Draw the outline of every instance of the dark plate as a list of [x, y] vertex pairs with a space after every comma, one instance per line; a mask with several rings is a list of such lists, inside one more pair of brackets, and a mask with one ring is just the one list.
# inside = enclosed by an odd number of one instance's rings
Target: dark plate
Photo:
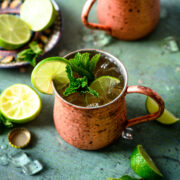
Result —
[[[34, 40], [38, 42], [43, 50], [44, 50], [44, 53], [40, 56], [37, 58], [40, 59], [47, 53], [53, 49], [58, 42], [61, 37], [62, 31], [62, 18], [60, 9], [55, 0], [51, 0], [54, 5], [55, 8], [58, 13], [57, 17], [53, 25], [48, 29], [44, 31], [33, 33], [30, 41], [22, 47], [16, 50], [13, 50], [11, 51], [3, 49], [0, 46], [0, 68], [14, 68], [21, 67], [29, 64], [30, 63], [22, 61], [20, 62], [15, 61], [16, 59], [17, 53], [21, 51], [22, 50], [27, 48], [29, 43]], [[21, 0], [14, 0], [9, 2], [11, 3], [6, 4], [5, 1], [0, 2], [0, 14], [2, 14], [6, 13], [18, 15], [20, 6], [21, 5], [23, 1]]]

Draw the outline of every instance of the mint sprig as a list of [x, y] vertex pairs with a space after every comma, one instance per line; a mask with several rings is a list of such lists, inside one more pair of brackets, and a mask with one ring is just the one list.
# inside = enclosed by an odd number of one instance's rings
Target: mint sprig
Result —
[[96, 65], [100, 57], [100, 54], [98, 54], [94, 55], [90, 60], [90, 53], [86, 53], [80, 54], [82, 53], [77, 53], [74, 58], [69, 60], [70, 65], [74, 73], [75, 71], [79, 76], [84, 77], [85, 75], [88, 81], [88, 85], [89, 84], [95, 79], [94, 72]]
[[22, 51], [17, 54], [17, 60], [20, 61], [25, 61], [29, 62], [32, 66], [35, 66], [36, 64], [36, 60], [39, 55], [42, 54], [43, 51], [42, 50], [39, 46], [37, 42], [34, 41], [29, 44], [29, 48]]
[[67, 65], [66, 68], [67, 75], [69, 80], [69, 84], [68, 88], [65, 89], [64, 95], [67, 96], [74, 93], [78, 92], [82, 94], [83, 93], [89, 93], [97, 97], [98, 97], [98, 93], [94, 90], [89, 87], [88, 85], [88, 81], [86, 76], [85, 76], [81, 78], [76, 78], [74, 77], [72, 69], [70, 65]]
[[13, 126], [13, 124], [6, 118], [0, 113], [0, 126], [4, 126], [8, 128], [14, 127]]

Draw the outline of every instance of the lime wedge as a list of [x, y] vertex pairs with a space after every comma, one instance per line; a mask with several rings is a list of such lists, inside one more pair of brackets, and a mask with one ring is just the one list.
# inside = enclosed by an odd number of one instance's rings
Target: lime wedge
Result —
[[[170, 125], [175, 123], [179, 121], [178, 117], [177, 119], [171, 112], [169, 112], [166, 108], [163, 113], [157, 120], [159, 122], [166, 125]], [[154, 113], [158, 111], [158, 105], [154, 100], [149, 97], [147, 97], [146, 102], [146, 107], [148, 112], [150, 113]]]
[[3, 14], [1, 15], [0, 16], [0, 45], [2, 48], [10, 50], [19, 48], [20, 47], [30, 40], [31, 34], [30, 30], [26, 23], [17, 17], [13, 15]]
[[52, 57], [43, 60], [37, 64], [37, 65], [34, 69], [31, 75], [31, 80], [33, 85], [36, 89], [42, 93], [49, 94], [53, 94], [53, 85], [52, 80], [53, 82], [54, 80], [55, 84], [58, 84], [58, 89], [60, 89], [62, 88], [69, 82], [66, 71], [66, 66], [68, 63], [68, 61], [63, 58], [59, 57]]
[[13, 85], [3, 91], [0, 97], [0, 110], [3, 116], [10, 120], [11, 122], [18, 123], [24, 123], [30, 121], [34, 119], [39, 115], [41, 108], [41, 101], [39, 96], [33, 89], [26, 85], [22, 84], [16, 84], [14, 85]]
[[96, 104], [101, 105], [106, 104], [110, 102], [118, 96], [122, 90], [123, 89], [119, 88], [120, 80], [118, 78], [110, 76], [102, 76], [96, 79], [90, 84], [90, 88], [98, 92], [99, 96], [99, 97], [94, 96], [90, 94], [86, 94], [85, 99], [85, 101], [87, 105]]
[[140, 179], [135, 178], [128, 175], [125, 175], [120, 178], [109, 178], [106, 180], [140, 180]]
[[134, 171], [136, 174], [145, 179], [150, 180], [158, 180], [162, 179], [163, 176], [152, 160], [151, 158], [146, 152], [143, 148], [142, 145], [137, 145], [137, 146], [132, 153], [130, 159], [130, 163], [131, 167]]
[[26, 22], [30, 27], [33, 31], [40, 31], [45, 29], [52, 25], [56, 17], [57, 13], [52, 3], [51, 4], [51, 0], [25, 0], [25, 1], [22, 5], [21, 9], [20, 10], [20, 18]]

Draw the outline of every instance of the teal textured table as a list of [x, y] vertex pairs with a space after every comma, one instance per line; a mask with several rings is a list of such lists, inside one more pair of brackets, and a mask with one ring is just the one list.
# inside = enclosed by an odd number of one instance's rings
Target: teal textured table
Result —
[[[164, 175], [164, 180], [180, 180], [180, 123], [169, 126], [162, 125], [154, 121], [133, 127], [134, 140], [125, 140], [121, 138], [116, 142], [108, 147], [98, 151], [85, 151], [77, 149], [69, 145], [62, 140], [57, 133], [54, 126], [52, 114], [54, 97], [41, 94], [42, 102], [42, 111], [39, 117], [35, 120], [27, 124], [22, 125], [30, 130], [32, 134], [32, 140], [29, 146], [22, 150], [34, 159], [41, 161], [44, 166], [43, 171], [33, 177], [24, 175], [20, 169], [14, 167], [10, 164], [6, 166], [0, 166], [0, 180], [28, 180], [32, 179], [43, 180], [106, 180], [107, 177], [119, 177], [125, 174], [135, 175], [130, 166], [129, 157], [134, 147], [138, 144], [142, 144]], [[122, 61], [128, 70], [129, 78], [129, 85], [135, 85], [137, 84], [147, 86], [157, 91], [163, 98], [166, 104], [166, 108], [173, 112], [177, 117], [180, 117], [180, 52], [174, 53], [167, 52], [161, 45], [164, 38], [168, 36], [173, 36], [180, 42], [180, 5], [179, 0], [162, 0], [162, 8], [166, 13], [161, 19], [157, 29], [149, 36], [141, 40], [133, 42], [127, 42], [114, 39], [104, 47], [100, 47], [91, 41], [86, 40], [86, 36], [91, 32], [83, 26], [80, 17], [82, 8], [85, 0], [68, 1], [66, 0], [57, 1], [61, 9], [64, 20], [64, 28], [63, 37], [54, 50], [50, 52], [47, 56], [62, 56], [67, 53], [80, 48], [96, 48], [104, 50], [111, 53]], [[15, 83], [24, 83], [32, 86], [30, 79], [32, 68], [28, 66], [23, 73], [21, 69], [0, 69], [0, 91]], [[146, 114], [145, 105], [145, 96], [134, 94], [127, 96], [128, 119], [138, 116]], [[0, 139], [0, 143], [7, 143], [7, 136], [9, 131], [8, 129], [1, 132]], [[95, 11], [95, 7], [90, 16], [92, 21], [96, 21]], [[12, 148], [8, 145], [6, 150], [11, 152]]]

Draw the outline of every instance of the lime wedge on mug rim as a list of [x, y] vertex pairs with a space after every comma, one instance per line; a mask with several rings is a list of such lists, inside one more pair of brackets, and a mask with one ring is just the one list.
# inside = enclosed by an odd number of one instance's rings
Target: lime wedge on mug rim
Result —
[[66, 67], [68, 63], [68, 61], [63, 58], [59, 57], [50, 57], [52, 58], [47, 58], [39, 62], [36, 66], [32, 72], [31, 76], [31, 80], [33, 85], [36, 89], [42, 93], [49, 94], [53, 95], [53, 81], [55, 81], [56, 85], [57, 83], [59, 88], [61, 87], [59, 86], [64, 87], [68, 82], [69, 84], [69, 79], [68, 79], [66, 71]]
[[11, 50], [16, 49], [20, 47], [29, 41], [31, 37], [31, 32], [27, 24], [22, 20], [16, 16], [7, 14], [4, 14], [0, 15], [0, 46], [5, 49]]
[[22, 5], [21, 9], [20, 10], [20, 18], [26, 22], [33, 31], [41, 31], [46, 29], [52, 25], [56, 17], [57, 13], [51, 1], [52, 0], [26, 0]]
[[6, 89], [1, 93], [0, 100], [0, 111], [3, 116], [8, 119], [12, 122], [17, 123], [23, 123], [28, 122], [36, 118], [39, 114], [41, 110], [41, 100], [38, 94], [30, 87], [24, 84], [14, 84]]
[[85, 101], [88, 106], [88, 104], [97, 103], [98, 101], [101, 102], [99, 101], [104, 101], [103, 105], [104, 104], [106, 104], [113, 100], [112, 99], [108, 99], [108, 92], [110, 92], [112, 88], [116, 85], [120, 83], [120, 79], [116, 78], [117, 77], [107, 76], [102, 76], [96, 79], [90, 84], [90, 88], [96, 91], [97, 93], [98, 91], [99, 97], [96, 97], [90, 94], [86, 94], [85, 97]]
[[[157, 120], [159, 122], [166, 125], [170, 125], [175, 123], [179, 121], [180, 119], [174, 116], [171, 112], [166, 109], [165, 109], [163, 113]], [[149, 113], [154, 113], [158, 111], [158, 105], [152, 98], [148, 97], [147, 96], [146, 103], [146, 108]]]

